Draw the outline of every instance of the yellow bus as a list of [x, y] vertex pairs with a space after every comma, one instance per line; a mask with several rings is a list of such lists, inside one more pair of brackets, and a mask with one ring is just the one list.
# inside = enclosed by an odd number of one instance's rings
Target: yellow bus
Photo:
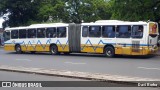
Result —
[[33, 53], [38, 52], [49, 52], [54, 55], [62, 53], [68, 54], [71, 53], [98, 53], [106, 55], [108, 57], [112, 57], [116, 54], [123, 55], [147, 55], [156, 53], [158, 49], [157, 45], [159, 32], [158, 34], [158, 26], [156, 22], [145, 22], [141, 21], [135, 22], [124, 21], [112, 20], [100, 20], [93, 23], [84, 23], [78, 24], [70, 23], [72, 24], [64, 23], [40, 24], [36, 24], [24, 27], [20, 27], [6, 28], [4, 32], [5, 43], [4, 48], [7, 51], [16, 51], [16, 53], [28, 52], [28, 51]]

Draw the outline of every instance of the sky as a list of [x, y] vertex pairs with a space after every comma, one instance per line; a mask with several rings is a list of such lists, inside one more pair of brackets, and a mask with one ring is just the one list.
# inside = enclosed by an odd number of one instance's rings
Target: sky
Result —
[[1, 16], [0, 18], [0, 28], [2, 28], [2, 24], [4, 20]]

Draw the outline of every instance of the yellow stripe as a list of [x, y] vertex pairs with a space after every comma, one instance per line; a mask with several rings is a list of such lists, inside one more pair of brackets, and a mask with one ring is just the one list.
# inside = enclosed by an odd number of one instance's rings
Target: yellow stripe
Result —
[[57, 45], [58, 47], [58, 51], [63, 52], [69, 52], [69, 46], [67, 45], [63, 44], [61, 45]]
[[[45, 44], [41, 45], [21, 45], [22, 52], [23, 51], [50, 51], [49, 48], [50, 45], [48, 43], [47, 45]], [[64, 44], [60, 45], [56, 45], [58, 46], [58, 51], [63, 52], [69, 52], [69, 46]], [[9, 51], [15, 51], [15, 45], [14, 44], [10, 45], [12, 44], [8, 45], [6, 45], [4, 46], [4, 50]], [[26, 48], [26, 46], [27, 46], [27, 47]], [[43, 47], [44, 47], [44, 48], [43, 49]]]
[[4, 45], [4, 50], [9, 51], [15, 51], [15, 45], [11, 44], [13, 45]]
[[[116, 46], [115, 49], [115, 54], [126, 55], [144, 55], [153, 54], [157, 51], [158, 51], [158, 49], [154, 51], [152, 51], [149, 49], [150, 48], [146, 46], [140, 47], [142, 49], [137, 50], [133, 48], [130, 46], [131, 47], [126, 47]], [[94, 46], [88, 45], [83, 45], [85, 44], [81, 45], [81, 50], [82, 48], [81, 52], [97, 53], [103, 53], [104, 45], [92, 45]], [[50, 51], [49, 49], [49, 45], [44, 45], [46, 44], [42, 45], [46, 47], [44, 49], [41, 45], [37, 45], [35, 49], [33, 46], [35, 45], [30, 46], [32, 45], [27, 45], [28, 47], [26, 48], [23, 44], [21, 47], [22, 51]], [[57, 45], [58, 47], [58, 51], [61, 52], [69, 52], [69, 46], [64, 44], [62, 45]], [[15, 45], [13, 44], [11, 45], [6, 45], [4, 46], [4, 50], [9, 51], [15, 51]]]
[[100, 45], [92, 44], [94, 45], [89, 45], [85, 44], [87, 45], [83, 44], [81, 46], [82, 51], [81, 49], [81, 53], [82, 52], [96, 53], [103, 53], [103, 51], [104, 45]]

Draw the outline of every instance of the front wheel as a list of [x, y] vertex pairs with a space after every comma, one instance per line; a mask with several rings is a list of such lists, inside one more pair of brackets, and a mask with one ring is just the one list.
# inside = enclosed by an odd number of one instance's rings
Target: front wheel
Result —
[[105, 56], [109, 57], [113, 57], [115, 55], [115, 51], [113, 47], [109, 46], [105, 48], [104, 52]]
[[56, 45], [52, 45], [51, 47], [50, 45], [50, 52], [52, 55], [56, 55], [60, 52], [58, 52], [58, 47]]
[[15, 49], [17, 54], [21, 54], [22, 53], [21, 48], [21, 46], [20, 45], [16, 45]]

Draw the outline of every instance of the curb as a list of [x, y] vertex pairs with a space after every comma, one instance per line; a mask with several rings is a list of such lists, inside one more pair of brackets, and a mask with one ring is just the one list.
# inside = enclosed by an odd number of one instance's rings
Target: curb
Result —
[[143, 78], [137, 77], [122, 76], [118, 75], [103, 74], [97, 73], [81, 72], [73, 71], [61, 70], [51, 69], [35, 68], [30, 68], [32, 67], [28, 68], [19, 66], [17, 67], [2, 65], [0, 65], [0, 71], [9, 71], [14, 72], [27, 73], [31, 73], [43, 75], [54, 76], [62, 77], [75, 78], [80, 79], [91, 80], [104, 81], [108, 81], [116, 83], [133, 84], [138, 83], [138, 81], [160, 81], [160, 79]]

